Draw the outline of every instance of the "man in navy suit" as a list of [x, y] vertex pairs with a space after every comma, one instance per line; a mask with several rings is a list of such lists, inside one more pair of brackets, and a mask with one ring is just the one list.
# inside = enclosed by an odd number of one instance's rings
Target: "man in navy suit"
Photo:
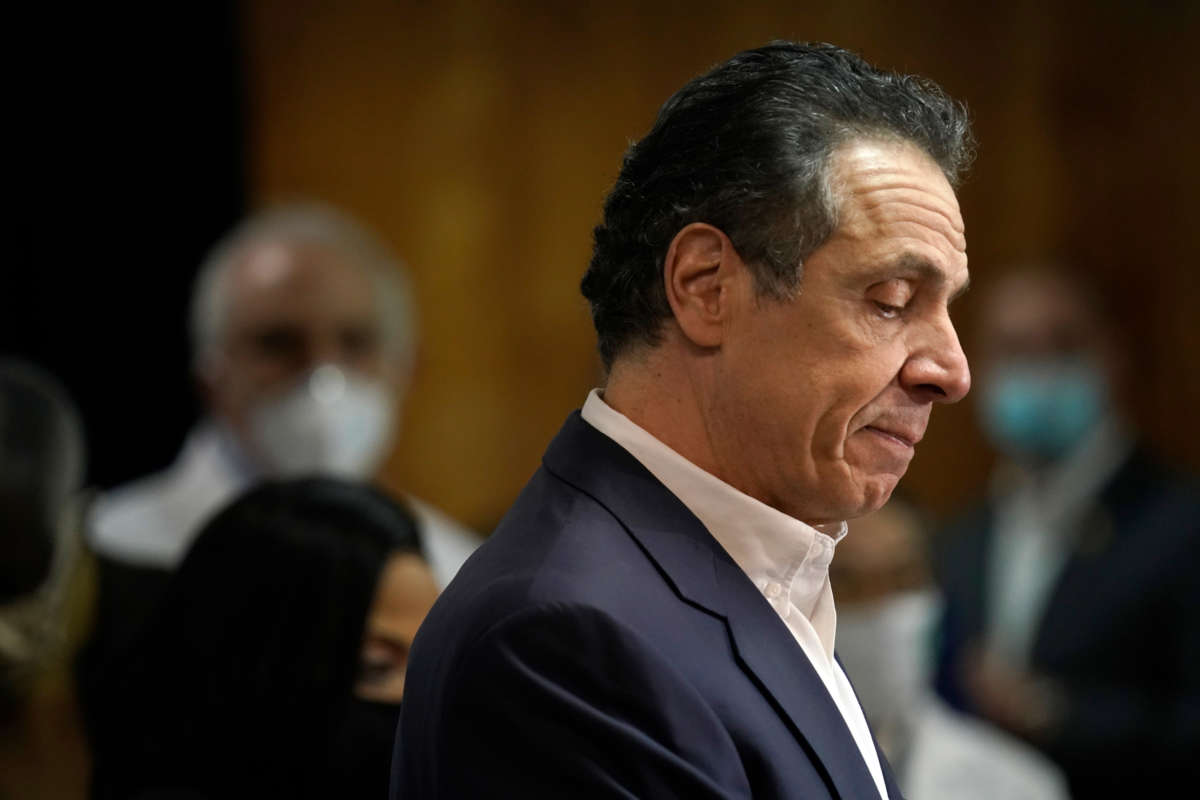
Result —
[[881, 72], [835, 46], [776, 43], [740, 54], [690, 82], [667, 102], [650, 132], [630, 148], [606, 205], [582, 288], [591, 306], [608, 378], [567, 421], [509, 515], [443, 594], [413, 644], [393, 772], [393, 797], [657, 797], [896, 798], [899, 793], [834, 652], [835, 616], [827, 569], [847, 519], [881, 507], [905, 471], [935, 403], [958, 401], [969, 389], [969, 372], [947, 309], [968, 280], [963, 224], [952, 185], [970, 153], [964, 110], [927, 81]]

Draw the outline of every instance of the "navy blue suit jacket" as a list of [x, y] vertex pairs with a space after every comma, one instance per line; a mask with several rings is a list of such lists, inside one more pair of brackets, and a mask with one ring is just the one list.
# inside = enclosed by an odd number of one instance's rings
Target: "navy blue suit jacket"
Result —
[[[393, 770], [392, 798], [561, 797], [878, 799], [878, 791], [840, 713], [792, 634], [750, 581], [687, 508], [626, 451], [573, 414], [549, 448], [542, 464], [493, 536], [471, 558], [435, 605], [413, 643]], [[901, 797], [884, 761], [890, 797]]]

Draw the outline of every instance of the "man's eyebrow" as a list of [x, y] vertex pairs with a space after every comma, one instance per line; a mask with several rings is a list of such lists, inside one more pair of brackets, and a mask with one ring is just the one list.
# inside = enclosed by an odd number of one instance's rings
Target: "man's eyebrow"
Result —
[[[946, 274], [925, 257], [907, 251], [881, 271], [891, 274], [900, 273], [914, 273], [923, 280], [937, 286], [945, 286], [948, 282]], [[954, 290], [947, 303], [952, 303], [964, 294], [970, 288], [970, 278], [969, 274], [961, 286]]]

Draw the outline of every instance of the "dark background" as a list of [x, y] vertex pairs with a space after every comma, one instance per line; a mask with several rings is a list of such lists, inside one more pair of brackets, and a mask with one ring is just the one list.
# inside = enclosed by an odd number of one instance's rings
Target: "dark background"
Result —
[[38, 82], [19, 82], [20, 100], [11, 119], [19, 144], [12, 154], [17, 186], [14, 224], [17, 247], [4, 270], [2, 356], [15, 356], [41, 365], [59, 377], [82, 412], [87, 434], [91, 483], [107, 487], [170, 463], [196, 413], [198, 403], [189, 377], [186, 311], [191, 279], [208, 246], [242, 213], [245, 205], [243, 82], [237, 11], [230, 3], [198, 3], [186, 15], [158, 16], [145, 9], [27, 11], [27, 22], [10, 30], [10, 37], [25, 40]]

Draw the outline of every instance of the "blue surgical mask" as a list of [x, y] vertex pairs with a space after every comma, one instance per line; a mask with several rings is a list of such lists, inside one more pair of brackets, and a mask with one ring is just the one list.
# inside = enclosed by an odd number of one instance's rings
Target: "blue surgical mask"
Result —
[[986, 376], [980, 409], [984, 430], [995, 446], [1013, 458], [1047, 461], [1058, 459], [1076, 446], [1101, 418], [1107, 406], [1107, 386], [1102, 371], [1090, 360], [1075, 358], [1049, 358], [1012, 362], [992, 368]]

